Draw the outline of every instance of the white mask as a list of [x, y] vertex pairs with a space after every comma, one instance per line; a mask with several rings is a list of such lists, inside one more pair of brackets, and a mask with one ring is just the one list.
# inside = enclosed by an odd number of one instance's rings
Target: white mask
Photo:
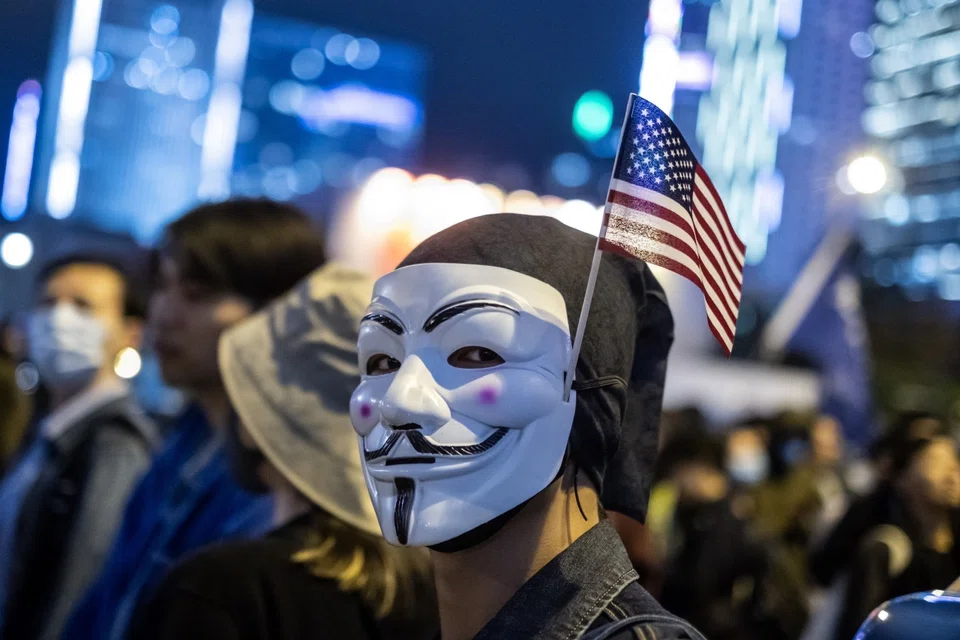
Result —
[[351, 400], [351, 420], [359, 436], [365, 476], [384, 537], [392, 543], [426, 547], [446, 542], [493, 520], [536, 495], [557, 478], [567, 445], [576, 406], [575, 391], [563, 402], [564, 375], [572, 348], [565, 301], [556, 289], [528, 275], [493, 266], [431, 263], [404, 267], [379, 279], [359, 335], [359, 356], [362, 379]]
[[90, 382], [100, 369], [104, 360], [105, 329], [100, 321], [89, 313], [80, 310], [71, 304], [58, 304], [53, 308], [36, 311], [30, 316], [28, 327], [28, 337], [29, 357], [38, 369], [41, 380], [50, 387], [57, 389], [82, 386]]
[[756, 484], [766, 479], [769, 473], [769, 457], [764, 451], [757, 452], [739, 452], [732, 455], [728, 463], [728, 471], [731, 477], [738, 482], [745, 484]]

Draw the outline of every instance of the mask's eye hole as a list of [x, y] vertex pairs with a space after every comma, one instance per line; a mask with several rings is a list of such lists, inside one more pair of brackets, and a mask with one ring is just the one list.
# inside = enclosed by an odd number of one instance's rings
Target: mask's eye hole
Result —
[[385, 354], [377, 354], [370, 357], [366, 364], [366, 374], [371, 376], [388, 374], [396, 371], [400, 368], [401, 364], [398, 360]]
[[449, 356], [448, 363], [454, 367], [470, 369], [487, 368], [496, 366], [504, 363], [504, 359], [494, 351], [481, 347], [471, 346], [459, 349]]

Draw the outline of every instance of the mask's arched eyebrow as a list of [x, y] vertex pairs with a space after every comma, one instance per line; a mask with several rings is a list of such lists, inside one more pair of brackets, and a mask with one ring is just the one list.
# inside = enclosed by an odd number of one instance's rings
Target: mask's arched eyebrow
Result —
[[362, 318], [361, 323], [366, 322], [374, 322], [382, 326], [391, 332], [397, 335], [402, 335], [405, 333], [405, 329], [399, 321], [385, 314], [377, 312], [373, 312], [366, 315]]
[[458, 315], [470, 310], [478, 308], [495, 308], [505, 310], [513, 313], [519, 316], [519, 311], [507, 305], [489, 301], [459, 301], [441, 308], [436, 311], [428, 318], [422, 329], [427, 333], [431, 332], [444, 322]]

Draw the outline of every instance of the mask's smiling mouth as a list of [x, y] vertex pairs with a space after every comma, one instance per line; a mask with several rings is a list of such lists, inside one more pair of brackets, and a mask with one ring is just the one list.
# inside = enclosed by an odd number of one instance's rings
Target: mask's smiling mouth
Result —
[[472, 456], [488, 451], [507, 435], [509, 428], [501, 427], [480, 443], [469, 445], [439, 445], [428, 441], [424, 435], [417, 430], [411, 429], [396, 430], [392, 431], [382, 446], [372, 451], [364, 449], [364, 457], [367, 463], [376, 461], [387, 456], [404, 436], [417, 453], [425, 455], [418, 457], [408, 457], [387, 459], [385, 464], [389, 466], [400, 464], [429, 464], [435, 461], [434, 456]]

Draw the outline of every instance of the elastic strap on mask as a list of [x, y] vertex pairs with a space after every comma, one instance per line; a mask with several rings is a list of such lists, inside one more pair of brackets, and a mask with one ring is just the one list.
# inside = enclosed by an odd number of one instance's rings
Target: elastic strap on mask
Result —
[[580, 382], [576, 380], [571, 387], [577, 391], [591, 390], [609, 386], [620, 386], [627, 387], [627, 382], [621, 377], [614, 375], [609, 375]]

